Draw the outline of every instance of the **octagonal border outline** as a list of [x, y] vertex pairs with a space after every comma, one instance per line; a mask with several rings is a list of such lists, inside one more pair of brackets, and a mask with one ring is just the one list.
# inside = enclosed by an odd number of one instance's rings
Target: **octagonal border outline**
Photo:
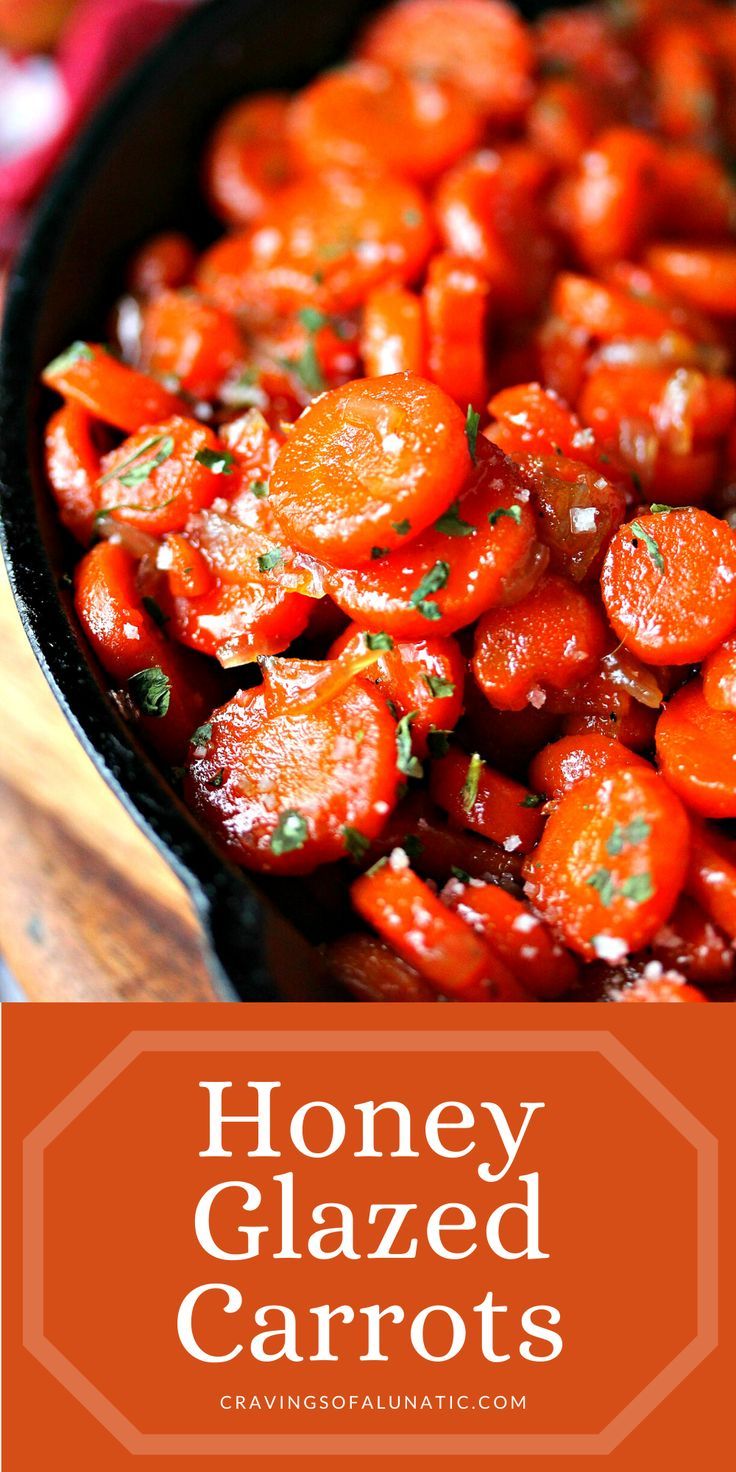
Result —
[[[543, 1032], [512, 1029], [485, 1034], [458, 1032], [439, 1037], [437, 1033], [305, 1031], [247, 1033], [200, 1029], [187, 1031], [133, 1031], [118, 1044], [30, 1131], [23, 1141], [23, 1343], [28, 1352], [132, 1455], [378, 1455], [390, 1452], [400, 1455], [608, 1455], [681, 1384], [718, 1344], [718, 1140], [634, 1054], [612, 1034], [601, 1030]], [[439, 1049], [456, 1052], [597, 1052], [695, 1149], [697, 1162], [697, 1328], [695, 1336], [599, 1433], [490, 1433], [416, 1434], [352, 1433], [318, 1434], [142, 1433], [45, 1335], [43, 1324], [44, 1290], [44, 1151], [139, 1057], [146, 1053], [197, 1052], [435, 1052]]]

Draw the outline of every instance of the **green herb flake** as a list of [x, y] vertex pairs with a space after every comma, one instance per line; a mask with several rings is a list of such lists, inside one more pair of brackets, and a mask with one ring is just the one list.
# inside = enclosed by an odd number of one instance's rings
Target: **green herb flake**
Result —
[[523, 808], [527, 808], [531, 809], [540, 807], [545, 804], [546, 798], [542, 795], [530, 793], [523, 799], [519, 805]]
[[597, 891], [602, 905], [607, 908], [612, 904], [616, 894], [616, 887], [611, 871], [602, 866], [587, 878], [586, 884]]
[[158, 666], [153, 666], [142, 670], [130, 677], [127, 683], [129, 691], [142, 715], [158, 719], [165, 717], [169, 709], [171, 690], [169, 676]]
[[307, 306], [298, 312], [298, 320], [310, 334], [316, 332], [328, 325], [330, 320], [328, 316], [317, 308]]
[[409, 606], [414, 607], [428, 620], [435, 621], [441, 617], [441, 611], [435, 601], [431, 599], [429, 595], [442, 589], [447, 583], [450, 572], [450, 565], [443, 561], [437, 561], [434, 565], [425, 575], [409, 599]]
[[424, 850], [424, 845], [416, 835], [412, 834], [408, 834], [403, 838], [401, 846], [410, 860], [415, 860], [420, 857]]
[[450, 732], [436, 728], [430, 730], [427, 736], [427, 743], [429, 754], [434, 758], [440, 758], [446, 755], [450, 747]]
[[499, 508], [488, 514], [489, 525], [494, 528], [498, 521], [504, 518], [508, 518], [513, 520], [517, 526], [521, 524], [522, 514], [520, 505], [514, 505], [507, 508], [503, 507]]
[[649, 508], [650, 512], [653, 514], [664, 514], [684, 509], [684, 507], [677, 507], [664, 503], [652, 503]]
[[354, 827], [346, 825], [342, 829], [342, 834], [347, 852], [354, 861], [361, 862], [371, 845], [371, 840]]
[[664, 572], [665, 568], [664, 558], [660, 546], [656, 540], [643, 526], [639, 520], [635, 520], [631, 525], [631, 530], [635, 537], [642, 541], [653, 564], [660, 572]]
[[395, 523], [391, 523], [392, 527], [396, 534], [403, 537], [407, 535], [411, 530], [411, 522], [405, 518], [404, 520]]
[[479, 784], [481, 772], [484, 765], [483, 759], [478, 753], [474, 753], [470, 759], [461, 795], [461, 804], [466, 814], [470, 815], [478, 796]]
[[284, 359], [280, 360], [282, 366], [289, 372], [293, 373], [297, 376], [308, 393], [315, 396], [323, 392], [326, 386], [321, 366], [317, 354], [314, 342], [310, 337], [299, 357], [295, 359]]
[[627, 825], [615, 824], [611, 834], [606, 842], [607, 852], [614, 857], [619, 856], [627, 847], [636, 845], [646, 840], [651, 831], [651, 825], [641, 818], [635, 818]]
[[232, 453], [226, 450], [215, 450], [204, 448], [196, 453], [194, 458], [196, 462], [208, 469], [214, 474], [219, 475], [224, 474], [228, 475], [232, 474], [232, 468], [234, 461], [234, 457]]
[[94, 355], [88, 344], [80, 340], [76, 340], [68, 348], [49, 363], [44, 371], [46, 375], [52, 377], [62, 375], [77, 362], [83, 360], [92, 360]]
[[470, 876], [468, 872], [461, 868], [453, 865], [450, 870], [452, 877], [464, 884], [470, 883]]
[[225, 775], [225, 768], [220, 768], [211, 779], [209, 779], [206, 785], [211, 789], [218, 790], [223, 786]]
[[212, 738], [213, 727], [211, 722], [200, 725], [191, 736], [191, 743], [194, 748], [207, 748]]
[[410, 208], [403, 211], [403, 219], [405, 224], [410, 228], [418, 228], [422, 222], [422, 216], [419, 211]]
[[624, 897], [637, 904], [645, 902], [653, 896], [654, 890], [651, 875], [647, 873], [641, 873], [632, 876], [626, 880], [621, 887], [621, 892]]
[[163, 611], [155, 598], [148, 595], [143, 595], [142, 600], [143, 607], [159, 628], [163, 628], [169, 621], [169, 617]]
[[270, 846], [273, 855], [280, 856], [301, 849], [304, 845], [308, 836], [308, 827], [305, 817], [296, 809], [287, 809], [280, 815], [275, 829], [271, 837]]
[[475, 531], [475, 527], [461, 518], [458, 512], [459, 502], [455, 501], [435, 523], [435, 529], [442, 534], [451, 537], [464, 537], [471, 534]]
[[377, 633], [367, 633], [365, 636], [367, 648], [371, 651], [391, 651], [394, 647], [394, 642], [391, 636], [384, 632]]
[[269, 551], [258, 556], [257, 563], [259, 570], [264, 573], [272, 571], [282, 562], [284, 555], [283, 551], [278, 548], [274, 548]]
[[171, 456], [174, 450], [174, 441], [172, 437], [159, 435], [146, 440], [134, 454], [100, 478], [99, 484], [103, 485], [112, 480], [116, 480], [126, 488], [134, 487], [146, 481], [155, 469]]
[[442, 676], [429, 674], [423, 676], [424, 681], [433, 697], [438, 698], [444, 698], [451, 697], [455, 692], [456, 687], [454, 683], [443, 678]]
[[472, 406], [468, 404], [465, 427], [466, 438], [470, 455], [473, 463], [476, 463], [477, 455], [477, 440], [480, 423], [480, 414], [473, 410]]
[[417, 714], [416, 710], [403, 716], [398, 722], [396, 730], [397, 769], [404, 776], [420, 779], [423, 775], [423, 768], [421, 762], [414, 754], [412, 748], [411, 725]]
[[387, 555], [389, 549], [384, 547], [374, 546], [371, 550], [371, 556], [372, 560], [377, 560]]
[[255, 480], [250, 483], [249, 488], [252, 494], [258, 499], [262, 499], [268, 496], [269, 492], [269, 481]]

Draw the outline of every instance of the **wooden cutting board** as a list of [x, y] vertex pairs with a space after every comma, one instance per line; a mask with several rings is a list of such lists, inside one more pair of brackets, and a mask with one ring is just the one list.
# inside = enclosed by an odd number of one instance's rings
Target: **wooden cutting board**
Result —
[[207, 972], [199, 927], [184, 887], [113, 796], [75, 738], [42, 675], [22, 629], [0, 557], [0, 690], [2, 697], [2, 733], [0, 749], [0, 954], [28, 999], [38, 1001], [209, 1001], [217, 999]]

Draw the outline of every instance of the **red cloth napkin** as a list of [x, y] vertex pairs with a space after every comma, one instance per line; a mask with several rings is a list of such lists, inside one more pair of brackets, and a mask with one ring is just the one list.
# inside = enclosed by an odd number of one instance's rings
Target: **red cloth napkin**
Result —
[[18, 241], [30, 206], [64, 150], [84, 120], [131, 64], [200, 0], [80, 0], [63, 33], [56, 59], [62, 86], [60, 94], [58, 124], [42, 142], [3, 164], [0, 160], [0, 252], [10, 251]]

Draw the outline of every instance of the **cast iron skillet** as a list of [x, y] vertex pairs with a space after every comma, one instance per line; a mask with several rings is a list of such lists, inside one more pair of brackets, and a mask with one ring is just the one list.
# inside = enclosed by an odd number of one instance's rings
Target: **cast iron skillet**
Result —
[[220, 857], [120, 719], [106, 692], [105, 682], [77, 628], [67, 582], [71, 547], [57, 521], [42, 469], [43, 425], [49, 409], [38, 383], [39, 370], [74, 338], [95, 335], [120, 289], [126, 261], [138, 243], [159, 228], [180, 226], [202, 245], [220, 231], [203, 206], [198, 187], [199, 158], [210, 126], [231, 99], [250, 90], [297, 87], [344, 54], [364, 16], [380, 7], [379, 0], [209, 0], [154, 51], [93, 120], [42, 201], [9, 285], [0, 354], [0, 499], [2, 540], [16, 601], [33, 650], [61, 706], [98, 770], [186, 884], [211, 944], [213, 978], [223, 998], [250, 1000], [326, 1000], [331, 994], [313, 947], [330, 923], [296, 881], [259, 885]]

